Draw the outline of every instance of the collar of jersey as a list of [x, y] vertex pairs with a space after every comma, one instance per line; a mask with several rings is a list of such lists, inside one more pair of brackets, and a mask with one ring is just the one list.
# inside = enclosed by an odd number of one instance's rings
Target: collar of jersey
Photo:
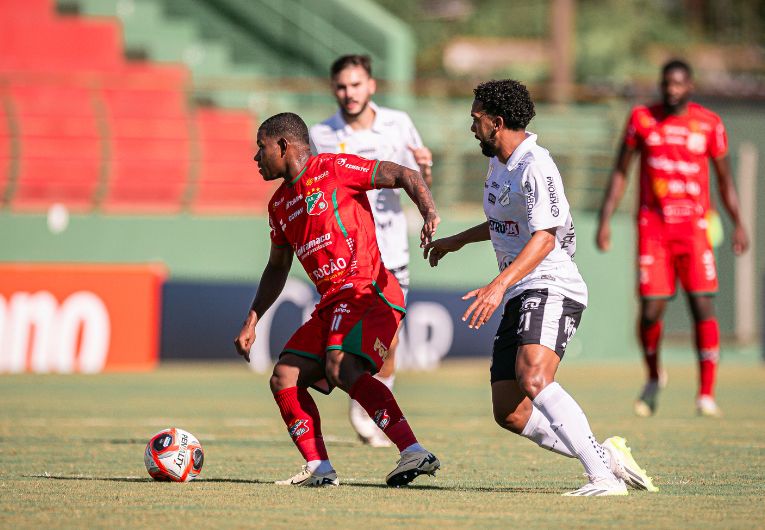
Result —
[[529, 131], [526, 131], [526, 137], [516, 148], [509, 159], [506, 165], [508, 170], [512, 170], [518, 163], [523, 156], [533, 148], [536, 144], [537, 135]]
[[288, 182], [288, 185], [291, 186], [295, 184], [303, 175], [306, 171], [310, 162], [313, 157], [310, 157], [303, 168], [299, 173], [292, 181]]

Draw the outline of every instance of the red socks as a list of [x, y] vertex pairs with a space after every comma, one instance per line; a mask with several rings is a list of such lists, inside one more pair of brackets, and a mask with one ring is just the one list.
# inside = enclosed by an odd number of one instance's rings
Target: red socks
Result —
[[644, 359], [649, 373], [649, 379], [656, 381], [659, 377], [658, 367], [659, 363], [658, 354], [658, 347], [661, 336], [663, 325], [663, 321], [660, 320], [651, 324], [646, 324], [641, 321], [639, 330], [640, 338], [643, 350]]
[[707, 395], [712, 397], [716, 374], [716, 370], [719, 357], [719, 326], [716, 318], [712, 318], [704, 321], [697, 322], [695, 327], [696, 333], [696, 341], [700, 371], [700, 385], [699, 396]]
[[397, 447], [401, 451], [418, 441], [417, 440], [402, 413], [391, 391], [381, 382], [366, 372], [356, 382], [351, 389], [349, 395], [360, 404], [379, 427]]
[[313, 399], [305, 388], [291, 387], [277, 392], [274, 397], [290, 435], [301, 454], [307, 462], [314, 460], [329, 460], [321, 432], [321, 423], [318, 409]]

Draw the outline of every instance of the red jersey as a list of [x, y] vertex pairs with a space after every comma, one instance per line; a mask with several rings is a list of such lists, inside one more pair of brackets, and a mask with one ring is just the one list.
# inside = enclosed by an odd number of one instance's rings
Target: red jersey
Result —
[[725, 129], [719, 116], [700, 105], [690, 102], [684, 115], [667, 115], [661, 104], [649, 107], [639, 106], [633, 109], [626, 128], [625, 142], [630, 148], [640, 150], [641, 156], [640, 179], [640, 208], [651, 210], [660, 214], [665, 223], [682, 223], [703, 217], [710, 207], [709, 176], [708, 158], [719, 158], [727, 153], [727, 138]]
[[310, 158], [300, 173], [290, 182], [285, 180], [271, 198], [268, 208], [272, 243], [279, 246], [290, 246], [321, 296], [319, 308], [347, 289], [349, 294], [372, 287], [394, 308], [404, 310], [404, 297], [398, 283], [389, 271], [383, 266], [376, 240], [375, 225], [366, 191], [375, 188], [375, 178], [380, 162], [348, 154], [322, 154]]

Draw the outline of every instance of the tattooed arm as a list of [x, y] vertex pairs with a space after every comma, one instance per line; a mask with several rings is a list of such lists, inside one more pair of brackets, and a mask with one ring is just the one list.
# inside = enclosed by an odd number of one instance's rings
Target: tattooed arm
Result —
[[375, 181], [375, 188], [401, 188], [407, 193], [417, 207], [424, 220], [424, 224], [421, 233], [421, 248], [431, 241], [437, 227], [440, 222], [430, 190], [419, 172], [410, 169], [392, 162], [382, 161], [379, 165]]

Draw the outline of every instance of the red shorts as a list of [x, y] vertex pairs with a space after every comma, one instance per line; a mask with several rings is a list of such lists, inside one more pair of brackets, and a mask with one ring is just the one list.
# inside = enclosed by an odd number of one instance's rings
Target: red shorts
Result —
[[[373, 374], [379, 371], [388, 355], [388, 350], [404, 315], [403, 308], [397, 309], [391, 306], [374, 290], [370, 289], [363, 292], [350, 291], [327, 305], [316, 309], [309, 320], [294, 333], [282, 350], [281, 355], [291, 353], [314, 360], [323, 364], [327, 350], [339, 350], [359, 356], [368, 361]], [[313, 387], [326, 392], [331, 390], [320, 384]]]
[[644, 298], [669, 298], [675, 295], [676, 280], [679, 278], [684, 290], [691, 294], [715, 294], [718, 289], [717, 273], [714, 256], [707, 233], [707, 223], [703, 218], [681, 223], [665, 223], [657, 213], [643, 210], [638, 217], [639, 294]]

